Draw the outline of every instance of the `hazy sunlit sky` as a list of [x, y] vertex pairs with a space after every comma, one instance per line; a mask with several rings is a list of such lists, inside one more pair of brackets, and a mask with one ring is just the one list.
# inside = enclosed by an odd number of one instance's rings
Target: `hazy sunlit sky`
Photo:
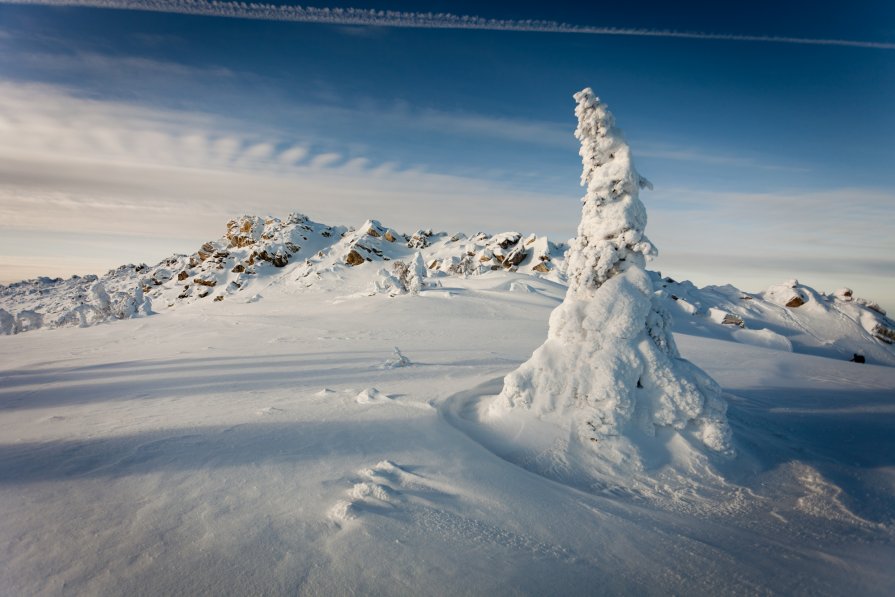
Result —
[[[793, 277], [824, 291], [846, 286], [895, 310], [895, 2], [760, 2], [650, 3], [614, 2], [314, 2], [311, 6], [439, 12], [512, 20], [542, 19], [586, 26], [728, 34], [734, 39], [637, 35], [327, 24], [67, 6], [48, 0], [34, 6], [0, 2], [0, 280], [102, 272], [125, 262], [155, 262], [174, 252], [193, 252], [203, 242], [222, 235], [228, 217], [246, 212], [283, 217], [295, 210], [327, 224], [359, 225], [369, 217], [406, 233], [421, 228], [463, 232], [517, 230], [566, 240], [576, 232], [581, 195], [572, 93], [588, 85], [608, 103], [630, 143], [640, 172], [654, 183], [655, 190], [641, 194], [651, 219], [646, 231], [661, 253], [651, 268], [701, 285], [731, 283], [752, 292]], [[183, 12], [184, 2], [156, 0], [154, 7]], [[803, 42], [779, 42], [768, 37], [802, 38]], [[829, 40], [867, 42], [849, 46]], [[141, 0], [115, 0], [122, 7]]]

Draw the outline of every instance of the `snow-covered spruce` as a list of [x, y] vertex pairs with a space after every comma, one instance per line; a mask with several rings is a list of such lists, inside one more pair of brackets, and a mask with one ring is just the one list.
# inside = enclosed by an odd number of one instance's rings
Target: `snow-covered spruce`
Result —
[[[581, 184], [587, 187], [577, 236], [567, 257], [568, 290], [563, 303], [551, 314], [547, 339], [522, 366], [505, 377], [503, 391], [488, 407], [487, 418], [496, 425], [504, 418], [516, 419], [521, 413], [554, 425], [559, 437], [568, 436], [549, 449], [593, 455], [597, 460], [591, 465], [604, 472], [639, 470], [648, 465], [645, 455], [668, 443], [670, 433], [687, 439], [696, 450], [731, 453], [731, 435], [719, 386], [705, 373], [679, 356], [671, 331], [670, 318], [655, 295], [651, 279], [645, 270], [645, 258], [657, 252], [644, 234], [647, 218], [638, 189], [650, 186], [634, 169], [629, 149], [606, 106], [587, 88], [576, 94], [578, 125], [575, 135], [580, 141], [583, 169]], [[552, 465], [570, 463], [569, 454], [549, 455]]]

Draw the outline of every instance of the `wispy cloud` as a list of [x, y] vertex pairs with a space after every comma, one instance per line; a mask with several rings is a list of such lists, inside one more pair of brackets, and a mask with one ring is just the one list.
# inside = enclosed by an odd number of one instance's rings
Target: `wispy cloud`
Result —
[[175, 62], [155, 60], [136, 56], [111, 56], [94, 52], [79, 51], [71, 53], [25, 52], [17, 52], [16, 60], [31, 68], [39, 68], [43, 70], [64, 72], [75, 69], [84, 73], [133, 72], [143, 76], [158, 76], [183, 78], [195, 76], [229, 78], [236, 74], [229, 69], [221, 67], [208, 67], [198, 68]]
[[351, 8], [322, 8], [209, 0], [0, 0], [2, 3], [56, 6], [73, 6], [175, 13], [235, 18], [332, 24], [339, 25], [439, 29], [464, 29], [593, 35], [650, 37], [732, 41], [742, 41], [855, 47], [894, 50], [895, 43], [875, 41], [736, 34], [704, 32], [587, 26], [540, 20], [492, 19], [469, 15], [456, 15], [448, 13], [430, 13]]
[[636, 145], [636, 157], [644, 157], [665, 160], [691, 162], [740, 168], [745, 168], [794, 172], [807, 172], [811, 169], [786, 164], [765, 161], [752, 157], [729, 155], [722, 153], [712, 152], [695, 148], [644, 143]]
[[[336, 224], [356, 224], [372, 216], [400, 230], [412, 231], [423, 225], [452, 231], [495, 226], [548, 232], [563, 240], [573, 232], [577, 198], [521, 191], [493, 181], [435, 173], [344, 152], [308, 149], [316, 146], [232, 128], [211, 116], [80, 97], [58, 86], [0, 83], [0, 281], [24, 276], [87, 273], [129, 261], [153, 261], [176, 251], [189, 252], [205, 240], [219, 236], [228, 217], [246, 212], [284, 216], [294, 210], [304, 211], [319, 221]], [[40, 247], [53, 247], [69, 256], [48, 269], [28, 270], [25, 263], [43, 267], [47, 261], [25, 259]], [[63, 249], [60, 239], [64, 234], [69, 240]], [[78, 255], [85, 259], [78, 268]]]

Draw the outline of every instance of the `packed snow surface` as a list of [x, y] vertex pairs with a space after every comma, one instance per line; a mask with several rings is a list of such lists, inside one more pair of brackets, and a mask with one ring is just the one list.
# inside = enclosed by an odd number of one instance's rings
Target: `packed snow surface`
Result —
[[[300, 266], [287, 277], [281, 268], [222, 301], [193, 299], [170, 309], [153, 300], [154, 315], [83, 328], [42, 329], [0, 337], [0, 594], [251, 594], [833, 594], [892, 595], [895, 589], [895, 372], [889, 346], [860, 324], [865, 314], [881, 315], [850, 297], [827, 296], [799, 287], [808, 302], [795, 308], [725, 286], [705, 289], [653, 275], [657, 298], [676, 316], [675, 339], [681, 354], [722, 386], [737, 457], [681, 478], [676, 467], [702, 464], [672, 436], [633, 484], [598, 478], [553, 475], [514, 451], [514, 442], [479, 422], [480, 406], [545, 338], [549, 315], [566, 294], [563, 282], [502, 268], [477, 275], [427, 275], [419, 295], [370, 292], [381, 265], [369, 262], [308, 283]], [[710, 307], [737, 316], [744, 325], [717, 323]], [[738, 337], [744, 329], [765, 333], [746, 340]], [[866, 364], [848, 361], [860, 349]]]

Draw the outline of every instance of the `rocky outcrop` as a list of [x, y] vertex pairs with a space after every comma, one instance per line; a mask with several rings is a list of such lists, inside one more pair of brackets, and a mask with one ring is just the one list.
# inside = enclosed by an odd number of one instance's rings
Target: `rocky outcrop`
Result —
[[408, 237], [371, 219], [355, 229], [319, 224], [296, 212], [284, 220], [246, 215], [228, 220], [225, 233], [218, 239], [202, 243], [192, 255], [174, 255], [151, 267], [143, 264], [122, 266], [102, 276], [74, 277], [68, 280], [42, 278], [0, 288], [0, 333], [15, 333], [40, 327], [86, 326], [106, 320], [143, 315], [152, 312], [153, 301], [162, 310], [212, 296], [216, 302], [252, 287], [254, 279], [263, 279], [284, 268], [306, 287], [328, 277], [339, 279], [339, 267], [362, 267], [369, 262], [393, 274], [392, 262], [402, 262], [409, 267], [400, 286], [407, 293], [415, 293], [425, 276], [466, 276], [486, 274], [495, 269], [552, 276], [561, 281], [561, 274], [550, 259], [562, 260], [565, 245], [551, 243], [543, 237], [530, 236], [523, 240], [519, 233], [463, 235], [420, 230]]
[[878, 323], [872, 328], [872, 332], [877, 339], [887, 344], [891, 344], [895, 343], [895, 330], [882, 324]]
[[352, 249], [345, 257], [345, 263], [350, 266], [356, 266], [365, 263], [365, 259], [359, 254], [357, 250]]
[[806, 304], [809, 299], [809, 294], [804, 288], [795, 278], [784, 283], [772, 286], [763, 293], [765, 299], [782, 306], [792, 309], [800, 307]]
[[785, 306], [789, 308], [797, 308], [805, 304], [806, 301], [800, 296], [794, 296], [785, 303]]
[[430, 238], [433, 234], [431, 230], [419, 230], [411, 236], [407, 243], [407, 247], [414, 249], [422, 249], [430, 246]]
[[227, 224], [227, 232], [225, 237], [229, 242], [229, 247], [240, 248], [254, 245], [261, 237], [264, 227], [264, 222], [261, 218], [254, 216], [241, 216], [230, 220]]

